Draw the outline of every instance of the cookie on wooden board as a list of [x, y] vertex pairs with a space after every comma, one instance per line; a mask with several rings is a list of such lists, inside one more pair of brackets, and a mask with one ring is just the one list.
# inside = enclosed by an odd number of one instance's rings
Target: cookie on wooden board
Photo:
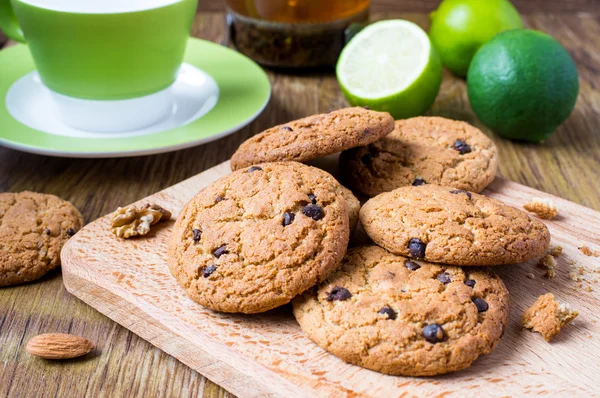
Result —
[[433, 264], [392, 254], [376, 245], [349, 249], [339, 269], [320, 285], [293, 300], [294, 314], [305, 334], [319, 346], [346, 361], [366, 368], [393, 375], [420, 376], [431, 376], [468, 368], [480, 355], [489, 353], [499, 341], [507, 324], [509, 309], [509, 296], [503, 282], [492, 273], [479, 269]]
[[330, 175], [322, 170], [295, 162], [267, 163], [236, 171], [218, 180], [195, 196], [181, 211], [168, 244], [168, 263], [172, 274], [193, 300], [211, 309], [227, 312], [258, 313], [286, 304], [295, 296], [327, 277], [339, 264], [347, 248], [349, 237], [349, 219], [346, 201], [341, 194], [339, 183]]
[[65, 242], [85, 224], [80, 212], [72, 204], [53, 195], [25, 191], [20, 193], [0, 193], [0, 286], [8, 286], [36, 280], [60, 265], [60, 252]]
[[389, 113], [372, 111], [359, 107], [354, 107], [337, 110], [329, 113], [310, 116], [281, 125], [276, 126], [262, 132], [242, 143], [231, 159], [232, 171], [248, 166], [265, 162], [282, 161], [294, 161], [303, 162], [320, 157], [336, 153], [354, 147], [369, 144], [390, 133], [394, 127], [394, 121]]
[[374, 242], [394, 253], [440, 263], [465, 266], [510, 264], [522, 262], [542, 256], [549, 247], [550, 234], [545, 224], [530, 217], [527, 213], [494, 199], [466, 191], [426, 184], [428, 185], [403, 187], [377, 196], [366, 202], [360, 210], [360, 222]]
[[394, 131], [383, 138], [369, 145], [350, 149], [342, 153], [339, 160], [340, 172], [344, 183], [356, 191], [371, 197], [404, 186], [429, 183], [477, 192], [481, 192], [495, 177], [498, 165], [498, 153], [494, 143], [478, 129], [465, 122], [452, 120], [440, 117], [418, 117], [409, 119], [396, 121]]

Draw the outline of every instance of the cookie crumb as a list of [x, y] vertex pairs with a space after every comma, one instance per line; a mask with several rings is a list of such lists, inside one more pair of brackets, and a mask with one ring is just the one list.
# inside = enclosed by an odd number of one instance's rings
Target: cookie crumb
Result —
[[583, 289], [587, 292], [591, 292], [594, 290], [589, 286], [587, 286]]
[[555, 259], [552, 255], [548, 254], [547, 254], [541, 258], [536, 266], [547, 269], [544, 275], [545, 277], [551, 279], [556, 277], [556, 271], [557, 263]]
[[527, 276], [526, 277], [530, 279], [535, 279], [535, 275], [533, 273], [529, 273], [525, 275]]
[[569, 273], [569, 279], [571, 279], [573, 281], [580, 281], [581, 279], [581, 278], [577, 273], [572, 271], [572, 272]]
[[549, 248], [548, 253], [549, 254], [554, 257], [557, 257], [561, 255], [563, 251], [563, 250], [562, 246], [558, 245], [554, 245]]
[[579, 249], [584, 255], [589, 256], [599, 257], [600, 256], [600, 252], [596, 251], [592, 251], [588, 246], [582, 245], [584, 246], [579, 247]]
[[543, 219], [551, 219], [557, 216], [558, 212], [558, 208], [551, 199], [547, 198], [533, 198], [530, 202], [526, 203], [523, 207], [528, 211], [534, 213], [539, 217]]
[[113, 214], [111, 220], [111, 229], [112, 233], [121, 238], [127, 239], [136, 236], [146, 235], [150, 231], [150, 227], [160, 221], [169, 219], [171, 216], [171, 212], [155, 204], [147, 204], [144, 206], [138, 207], [131, 205], [124, 208], [119, 207]]
[[550, 341], [554, 336], [560, 332], [561, 328], [578, 316], [578, 312], [565, 303], [561, 303], [556, 299], [552, 293], [548, 293], [539, 297], [532, 306], [525, 310], [521, 322], [522, 326], [532, 330], [541, 334], [546, 341]]

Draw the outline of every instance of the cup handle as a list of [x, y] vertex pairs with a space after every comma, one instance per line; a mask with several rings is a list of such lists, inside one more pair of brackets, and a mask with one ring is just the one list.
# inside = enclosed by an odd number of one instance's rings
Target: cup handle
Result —
[[12, 39], [20, 42], [25, 43], [25, 39], [22, 31], [18, 23], [15, 15], [11, 5], [11, 0], [0, 0], [0, 28], [8, 37]]

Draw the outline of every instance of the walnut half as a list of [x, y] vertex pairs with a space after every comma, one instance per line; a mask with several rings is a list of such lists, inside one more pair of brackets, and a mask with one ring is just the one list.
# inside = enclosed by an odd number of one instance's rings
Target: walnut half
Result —
[[145, 206], [137, 207], [133, 205], [123, 208], [119, 207], [113, 214], [111, 220], [111, 231], [118, 237], [127, 239], [134, 236], [145, 235], [150, 231], [150, 227], [160, 221], [169, 219], [171, 216], [171, 212], [155, 204], [146, 204]]

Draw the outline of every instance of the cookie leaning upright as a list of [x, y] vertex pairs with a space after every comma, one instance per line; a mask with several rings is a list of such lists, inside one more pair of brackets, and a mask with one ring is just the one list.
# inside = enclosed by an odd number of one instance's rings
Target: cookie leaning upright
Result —
[[339, 264], [347, 248], [349, 237], [349, 221], [347, 205], [339, 190], [339, 185], [333, 177], [322, 170], [295, 162], [267, 163], [236, 171], [218, 180], [195, 196], [181, 211], [168, 244], [168, 263], [172, 274], [193, 300], [211, 309], [226, 312], [258, 313], [286, 304], [294, 297], [328, 276]]
[[0, 286], [7, 286], [36, 280], [60, 265], [60, 252], [65, 242], [84, 225], [84, 220], [80, 213], [72, 204], [53, 195], [28, 192], [0, 194]]
[[368, 235], [379, 245], [395, 253], [434, 262], [463, 266], [478, 265], [497, 265], [523, 262], [543, 255], [550, 243], [550, 234], [545, 224], [532, 218], [526, 213], [499, 201], [475, 193], [427, 184], [428, 185], [403, 187], [390, 192], [381, 194], [365, 203], [360, 212], [360, 220]]
[[503, 282], [493, 274], [483, 271], [410, 260], [375, 246], [366, 246], [348, 250], [339, 269], [322, 284], [293, 300], [294, 314], [305, 334], [319, 346], [346, 361], [366, 368], [393, 375], [428, 376], [446, 373], [466, 368], [481, 355], [489, 353], [499, 341], [508, 320], [509, 296]]
[[394, 131], [385, 137], [367, 146], [350, 149], [342, 153], [339, 161], [342, 178], [352, 188], [370, 197], [405, 186], [429, 183], [477, 192], [481, 192], [494, 179], [498, 165], [498, 153], [495, 144], [478, 129], [465, 122], [452, 120], [440, 117], [417, 117], [409, 119], [396, 121]]
[[314, 115], [270, 128], [250, 138], [241, 145], [231, 158], [231, 169], [235, 170], [255, 164], [277, 161], [294, 161], [303, 162], [342, 151], [354, 147], [369, 144], [390, 133], [394, 127], [394, 121], [389, 113], [372, 111], [359, 107], [354, 107], [334, 111], [329, 113]]

